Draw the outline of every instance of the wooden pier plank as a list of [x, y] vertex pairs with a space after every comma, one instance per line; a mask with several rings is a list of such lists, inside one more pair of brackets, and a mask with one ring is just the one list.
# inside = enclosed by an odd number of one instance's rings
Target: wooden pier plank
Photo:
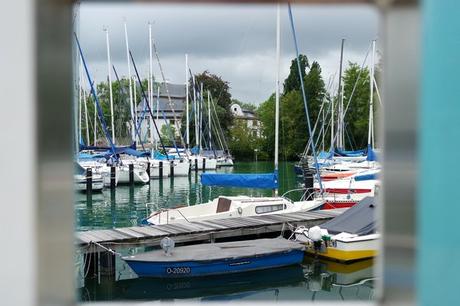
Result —
[[320, 224], [344, 212], [347, 209], [333, 209], [335, 210], [288, 213], [286, 214], [278, 214], [210, 220], [186, 223], [182, 223], [147, 226], [139, 226], [78, 232], [75, 236], [75, 244], [82, 247], [86, 246], [91, 242], [97, 242], [103, 244], [115, 244], [121, 242], [133, 243], [135, 246], [145, 241], [157, 245], [162, 238], [166, 236], [174, 236], [178, 242], [195, 241], [217, 238], [233, 237], [249, 235], [255, 232], [267, 233], [280, 231], [284, 223], [289, 222], [308, 226]]

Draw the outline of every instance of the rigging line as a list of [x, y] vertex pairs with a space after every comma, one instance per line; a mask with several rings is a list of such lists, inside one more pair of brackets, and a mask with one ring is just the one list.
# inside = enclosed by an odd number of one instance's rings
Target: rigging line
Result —
[[[221, 138], [220, 132], [219, 132], [217, 124], [214, 124], [214, 127], [215, 133], [217, 136], [219, 142], [222, 149], [222, 150], [226, 150], [226, 148], [225, 148]], [[219, 125], [219, 118], [217, 117], [217, 113], [215, 112], [211, 112], [211, 118], [212, 118], [214, 114], [215, 118], [215, 123], [216, 121]], [[210, 95], [211, 105], [211, 110], [213, 110], [215, 111], [215, 106], [212, 97], [212, 95]], [[222, 135], [222, 138], [224, 138], [224, 135]]]
[[211, 94], [211, 102], [213, 106], [213, 110], [217, 119], [218, 120], [216, 120], [218, 124], [217, 124], [219, 128], [222, 135], [223, 143], [224, 141], [225, 148], [229, 154], [229, 147], [225, 137], [225, 135], [221, 126], [216, 109], [216, 105], [217, 103], [218, 102], [214, 103], [213, 97]]
[[[160, 60], [159, 56], [155, 42], [152, 43], [154, 51], [159, 67], [163, 82], [163, 83], [165, 87], [168, 99], [168, 103], [172, 112], [174, 120], [174, 123], [178, 132], [180, 129], [177, 119], [174, 107], [174, 105], [171, 98], [168, 86]], [[179, 133], [181, 141], [181, 143], [185, 148], [185, 142], [181, 134], [182, 133]]]
[[383, 106], [382, 101], [379, 90], [377, 84], [375, 77], [373, 77], [373, 82], [375, 87], [379, 102], [380, 106]]
[[[135, 133], [138, 135], [141, 146], [143, 151], [145, 151], [145, 149], [144, 145], [142, 141], [141, 135], [139, 131], [140, 125], [141, 124], [137, 125], [134, 118], [132, 118], [134, 124], [133, 125], [135, 129]], [[114, 65], [112, 65], [116, 78], [119, 84], [119, 90], [125, 91], [122, 88], [120, 79]], [[140, 115], [143, 117], [145, 116], [145, 111], [142, 111], [144, 112]], [[133, 89], [136, 90], [135, 81], [134, 84]], [[137, 112], [137, 104], [135, 107], [135, 111]], [[141, 120], [142, 122], [142, 117]], [[148, 161], [148, 158], [147, 159]]]
[[[344, 119], [346, 114], [347, 114], [348, 109], [354, 94], [357, 87], [358, 82], [362, 73], [364, 70], [364, 66], [370, 51], [371, 47], [371, 45], [370, 45], [367, 51], [359, 72], [356, 80], [351, 94], [349, 99], [348, 100], [347, 105], [344, 112], [343, 111], [342, 120]], [[333, 141], [335, 142], [337, 138], [338, 134], [338, 133], [334, 135]], [[329, 123], [328, 127], [330, 125]]]
[[114, 144], [110, 135], [108, 132], [108, 130], [103, 114], [103, 112], [96, 93], [96, 89], [94, 87], [94, 83], [92, 80], [85, 60], [83, 54], [78, 38], [75, 32], [74, 33], [74, 34], [78, 47], [81, 59], [88, 79], [88, 83], [90, 84], [91, 88], [91, 92], [95, 100], [97, 109], [98, 116], [104, 129], [105, 134], [107, 139], [108, 139], [112, 152], [115, 157], [115, 160], [118, 161], [118, 157], [116, 157], [115, 152], [116, 152]]
[[[142, 84], [140, 80], [141, 80], [138, 72], [137, 67], [134, 60], [131, 50], [130, 49], [129, 54], [135, 70], [136, 75], [140, 85], [142, 95], [146, 100], [146, 95]], [[157, 133], [159, 137], [160, 142], [163, 149], [165, 151], [167, 160], [169, 160], [169, 158], [165, 147], [161, 137], [157, 126], [155, 120], [153, 120], [154, 125]], [[147, 105], [149, 112], [149, 113], [154, 119], [153, 113], [150, 107], [149, 103], [145, 104]]]

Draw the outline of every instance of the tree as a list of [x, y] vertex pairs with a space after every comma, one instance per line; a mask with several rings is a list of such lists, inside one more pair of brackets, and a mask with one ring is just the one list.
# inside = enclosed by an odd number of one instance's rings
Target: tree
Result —
[[176, 132], [175, 128], [173, 124], [165, 124], [161, 126], [160, 132], [161, 140], [162, 140], [164, 145], [167, 146], [172, 146], [173, 144], [173, 139], [175, 139]]
[[[297, 62], [297, 58], [295, 58], [291, 61], [290, 72], [288, 76], [284, 82], [284, 94], [286, 94], [294, 90], [300, 90], [301, 87], [299, 75]], [[299, 55], [301, 70], [301, 74], [303, 79], [305, 78], [306, 74], [306, 70], [309, 66], [309, 62], [307, 56], [302, 54]]]
[[[215, 108], [219, 122], [226, 137], [228, 137], [230, 128], [233, 123], [233, 116], [230, 111], [230, 107], [232, 103], [229, 84], [227, 81], [222, 80], [222, 78], [214, 74], [209, 73], [207, 70], [203, 72], [195, 75], [196, 90], [199, 91], [202, 83], [203, 85], [203, 101], [204, 99], [203, 112], [207, 113], [207, 105], [208, 91], [210, 92], [213, 104], [212, 111], [213, 112]], [[193, 139], [195, 139], [195, 127], [193, 111], [193, 80], [191, 77], [190, 82], [190, 87], [189, 98], [190, 103], [189, 108], [191, 112], [190, 115], [190, 136], [191, 146], [193, 146]], [[186, 124], [186, 119], [183, 115], [182, 122], [182, 134], [185, 134]], [[208, 119], [204, 118], [205, 122]]]
[[[241, 160], [253, 160], [254, 158], [255, 149], [261, 150], [260, 147], [260, 139], [254, 133], [254, 131], [247, 127], [247, 124], [245, 120], [236, 120], [234, 125], [230, 128], [230, 135], [229, 148], [232, 154], [236, 159]], [[258, 159], [262, 160], [267, 157], [262, 154], [262, 157], [259, 152]]]
[[[345, 116], [345, 122], [347, 131], [350, 136], [350, 140], [346, 137], [350, 146], [350, 148], [359, 149], [366, 147], [367, 143], [369, 106], [370, 94], [369, 70], [365, 67], [360, 74], [361, 68], [358, 64], [350, 62], [348, 67], [344, 72], [343, 76], [344, 92], [344, 108], [346, 107], [349, 101], [350, 101], [349, 107]], [[352, 93], [356, 82], [356, 88], [352, 97]]]
[[[286, 91], [283, 95], [280, 100], [280, 153], [283, 159], [290, 160], [296, 159], [298, 155], [302, 153], [307, 143], [309, 136], [307, 121], [303, 99], [300, 89], [300, 81], [298, 82], [299, 88]], [[304, 79], [305, 89], [312, 130], [317, 119], [321, 105], [326, 96], [326, 91], [324, 82], [321, 76], [321, 68], [318, 62], [313, 62], [309, 71], [305, 74]], [[275, 133], [274, 129], [275, 115], [275, 97], [273, 94], [268, 100], [261, 104], [257, 110], [260, 120], [262, 121], [263, 149], [269, 153], [270, 157], [274, 157], [274, 139]], [[288, 77], [284, 84], [291, 82]], [[292, 62], [296, 65], [295, 58]], [[317, 138], [318, 131], [314, 134]], [[306, 64], [306, 56], [304, 58]], [[291, 72], [293, 67], [291, 66]]]

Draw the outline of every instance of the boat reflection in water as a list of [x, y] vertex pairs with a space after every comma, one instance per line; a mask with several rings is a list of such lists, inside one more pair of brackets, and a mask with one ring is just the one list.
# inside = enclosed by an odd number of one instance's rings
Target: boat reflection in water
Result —
[[374, 287], [373, 260], [368, 260], [346, 265], [322, 260], [307, 259], [301, 266], [292, 266], [280, 268], [218, 276], [172, 279], [137, 278], [114, 281], [108, 280], [97, 283], [97, 279], [91, 280], [86, 280], [85, 285], [79, 292], [81, 301], [110, 300], [162, 300], [185, 299], [200, 301], [223, 301], [236, 300], [243, 301], [252, 300], [256, 301], [319, 300], [368, 300], [374, 298]]

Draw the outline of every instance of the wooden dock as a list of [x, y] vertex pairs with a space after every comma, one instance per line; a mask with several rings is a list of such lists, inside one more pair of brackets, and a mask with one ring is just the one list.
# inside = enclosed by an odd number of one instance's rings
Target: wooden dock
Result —
[[171, 237], [178, 243], [206, 241], [214, 241], [217, 239], [238, 239], [250, 236], [255, 236], [280, 233], [283, 229], [289, 232], [290, 228], [289, 225], [296, 226], [303, 225], [307, 227], [318, 225], [337, 216], [342, 213], [345, 209], [335, 209], [333, 210], [326, 210], [297, 213], [277, 214], [249, 217], [244, 217], [171, 224], [147, 226], [141, 226], [77, 232], [75, 242], [77, 247], [88, 249], [88, 252], [94, 252], [94, 248], [86, 248], [93, 242], [115, 249], [121, 247], [145, 245], [154, 246], [159, 245], [160, 240], [166, 236]]

